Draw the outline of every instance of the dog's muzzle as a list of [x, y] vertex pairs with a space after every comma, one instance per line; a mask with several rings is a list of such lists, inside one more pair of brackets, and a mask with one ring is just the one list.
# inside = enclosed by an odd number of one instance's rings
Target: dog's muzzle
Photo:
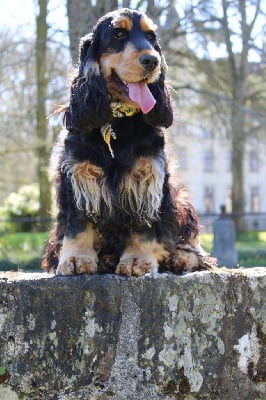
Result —
[[159, 61], [157, 57], [149, 54], [145, 54], [141, 56], [140, 55], [139, 61], [140, 63], [144, 68], [147, 72], [151, 72], [158, 66], [159, 62]]

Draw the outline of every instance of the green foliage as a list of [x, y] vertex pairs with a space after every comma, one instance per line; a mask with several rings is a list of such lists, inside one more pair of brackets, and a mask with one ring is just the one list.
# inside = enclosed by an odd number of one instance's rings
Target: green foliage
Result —
[[249, 243], [252, 242], [259, 242], [257, 241], [265, 242], [266, 245], [266, 236], [264, 237], [265, 232], [253, 231], [247, 231], [249, 232], [241, 233], [241, 232], [237, 234], [237, 239], [241, 242]]
[[42, 233], [11, 233], [0, 236], [0, 270], [14, 270], [16, 271], [20, 269], [27, 270], [36, 270], [40, 268], [40, 260], [43, 254], [47, 238], [47, 233], [40, 232]]
[[0, 366], [0, 376], [5, 374], [6, 372], [5, 368], [2, 366]]
[[[40, 260], [44, 252], [48, 234], [42, 232], [40, 233], [11, 233], [0, 236], [0, 270], [25, 270], [29, 271], [36, 270], [40, 270]], [[266, 266], [266, 231], [264, 232], [248, 232], [244, 234], [241, 234], [241, 239], [238, 238], [237, 242], [237, 246], [239, 257], [239, 266], [247, 267]], [[203, 234], [201, 237], [202, 246], [206, 251], [211, 252], [213, 239], [213, 234]]]
[[[35, 217], [38, 215], [39, 207], [39, 194], [38, 187], [36, 184], [34, 184], [21, 186], [17, 193], [11, 192], [4, 202], [4, 205], [1, 211], [2, 216], [6, 217], [9, 220], [20, 218], [26, 218]], [[31, 231], [33, 225], [26, 220], [15, 224], [8, 223], [3, 227], [9, 231], [17, 232]]]
[[39, 194], [37, 185], [33, 184], [21, 186], [17, 193], [13, 192], [7, 197], [4, 203], [4, 208], [7, 214], [11, 217], [33, 216], [37, 215], [39, 208], [39, 202], [38, 198]]
[[[237, 240], [236, 245], [238, 253], [239, 259], [239, 267], [245, 267], [266, 266], [266, 231], [259, 232], [257, 231], [248, 231], [250, 232], [241, 233], [237, 235]], [[210, 233], [206, 234], [201, 234], [201, 242], [202, 246], [206, 251], [210, 253], [212, 249], [213, 239], [213, 234]]]
[[204, 250], [210, 253], [212, 249], [213, 239], [213, 235], [212, 233], [208, 233], [206, 234], [201, 234], [200, 238], [201, 242], [201, 244]]
[[245, 251], [243, 250], [239, 250], [239, 266], [249, 267], [252, 266], [266, 266], [266, 249], [258, 249], [254, 251], [254, 249], [252, 250]]

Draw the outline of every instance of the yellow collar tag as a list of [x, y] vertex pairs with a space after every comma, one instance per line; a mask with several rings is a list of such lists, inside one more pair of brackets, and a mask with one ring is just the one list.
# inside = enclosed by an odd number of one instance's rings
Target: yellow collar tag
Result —
[[112, 157], [113, 158], [114, 158], [114, 154], [111, 145], [111, 138], [116, 139], [116, 136], [114, 131], [113, 131], [110, 123], [107, 123], [101, 127], [101, 132], [104, 140], [108, 147], [110, 153]]
[[[121, 102], [111, 102], [110, 105], [112, 112], [113, 117], [116, 118], [130, 117], [139, 112], [140, 112], [140, 108], [136, 106], [131, 106]], [[112, 158], [114, 158], [114, 154], [113, 150], [111, 146], [111, 138], [115, 140], [116, 139], [116, 135], [114, 131], [113, 131], [110, 123], [107, 123], [101, 127], [101, 132], [104, 140], [107, 145]]]

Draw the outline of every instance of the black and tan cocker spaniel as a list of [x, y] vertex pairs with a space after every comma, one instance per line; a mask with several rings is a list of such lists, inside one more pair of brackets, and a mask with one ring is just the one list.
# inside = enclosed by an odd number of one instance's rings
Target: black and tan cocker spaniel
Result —
[[168, 88], [165, 83], [166, 64], [156, 36], [156, 25], [143, 13], [126, 9], [121, 9], [107, 14], [98, 21], [92, 32], [81, 39], [79, 68], [72, 82], [69, 104], [64, 108], [64, 135], [56, 146], [53, 158], [57, 155], [55, 178], [58, 208], [57, 223], [51, 235], [42, 266], [46, 270], [65, 275], [115, 272], [120, 275], [142, 275], [148, 272], [171, 271], [175, 273], [212, 268], [213, 260], [202, 251], [198, 240], [199, 226], [198, 216], [182, 190], [173, 191], [169, 183], [169, 175], [164, 148], [165, 142], [163, 128], [172, 125], [173, 115]]

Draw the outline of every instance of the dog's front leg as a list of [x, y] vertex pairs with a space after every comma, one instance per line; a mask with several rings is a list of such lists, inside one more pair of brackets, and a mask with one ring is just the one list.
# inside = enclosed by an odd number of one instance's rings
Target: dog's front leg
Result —
[[148, 240], [141, 236], [137, 234], [132, 234], [130, 237], [129, 243], [121, 257], [119, 262], [116, 268], [116, 274], [120, 275], [124, 275], [131, 276], [131, 275], [138, 276], [144, 275], [146, 273], [156, 273], [158, 270], [158, 266], [159, 262], [168, 256], [168, 252], [164, 249], [163, 245], [159, 243], [155, 240]]
[[57, 275], [68, 275], [91, 274], [97, 272], [97, 263], [98, 259], [97, 254], [93, 247], [95, 234], [92, 224], [88, 224], [85, 230], [74, 235], [74, 236], [67, 233], [64, 237], [62, 247], [60, 253], [59, 263], [56, 272]]

